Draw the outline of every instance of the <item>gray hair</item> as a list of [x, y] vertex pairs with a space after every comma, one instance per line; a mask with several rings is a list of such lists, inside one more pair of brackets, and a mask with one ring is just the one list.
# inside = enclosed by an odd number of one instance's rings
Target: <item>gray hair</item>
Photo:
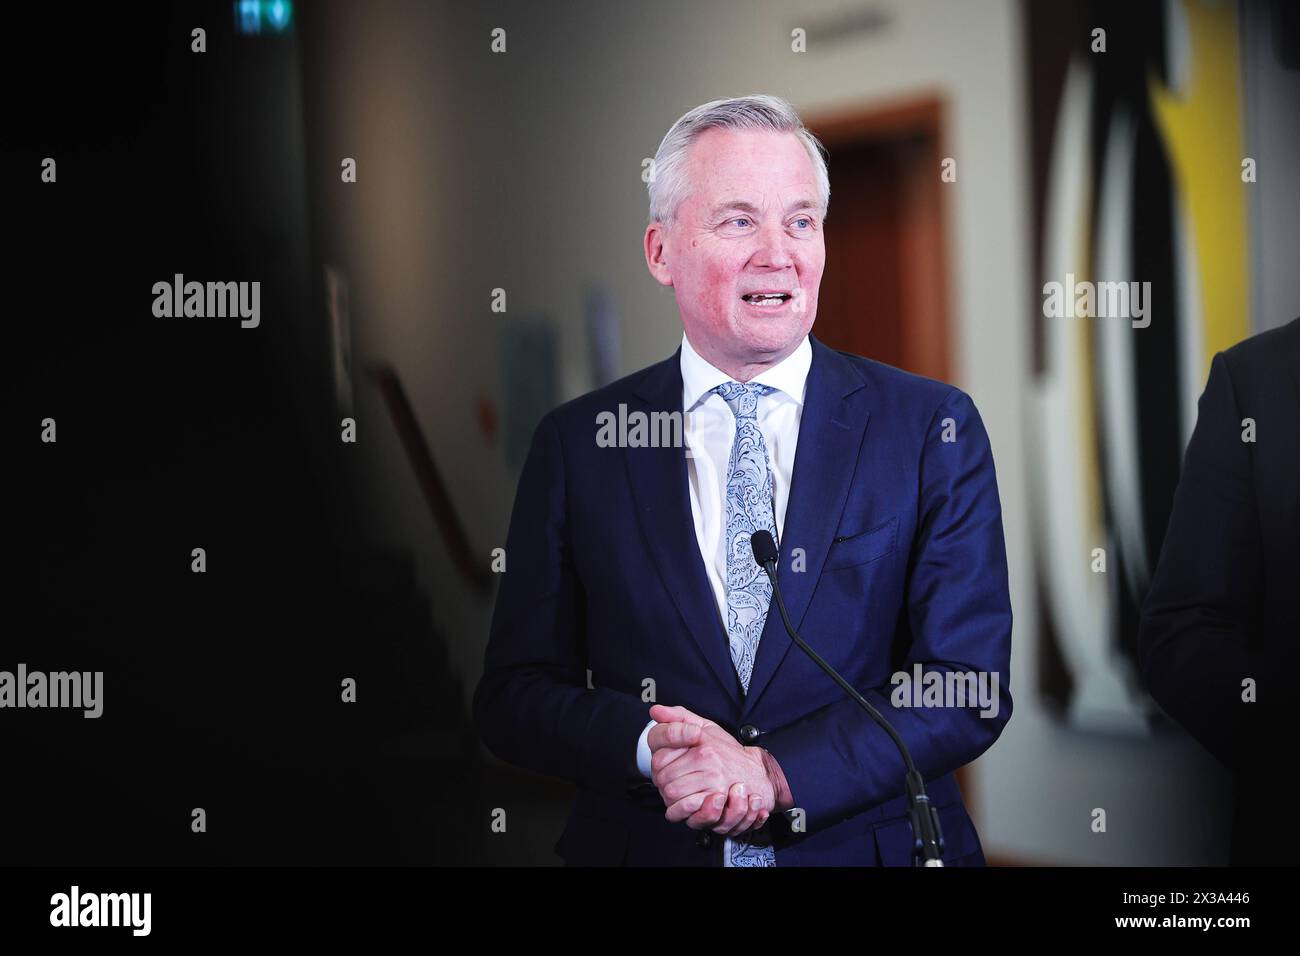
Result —
[[662, 140], [654, 158], [651, 176], [647, 184], [649, 196], [649, 217], [651, 222], [670, 223], [675, 217], [681, 202], [687, 197], [689, 188], [684, 172], [685, 159], [688, 148], [704, 131], [711, 129], [751, 130], [795, 133], [804, 145], [813, 164], [824, 216], [829, 205], [830, 189], [824, 146], [804, 125], [794, 108], [785, 100], [772, 95], [756, 94], [747, 96], [712, 101], [693, 108], [676, 121]]

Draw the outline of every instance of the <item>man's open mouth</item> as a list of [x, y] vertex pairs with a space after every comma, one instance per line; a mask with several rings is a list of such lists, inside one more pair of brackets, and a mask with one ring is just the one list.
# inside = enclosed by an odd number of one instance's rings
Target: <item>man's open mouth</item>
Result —
[[751, 304], [772, 306], [779, 305], [792, 298], [790, 294], [782, 292], [763, 292], [759, 293], [751, 293], [740, 296], [743, 300]]

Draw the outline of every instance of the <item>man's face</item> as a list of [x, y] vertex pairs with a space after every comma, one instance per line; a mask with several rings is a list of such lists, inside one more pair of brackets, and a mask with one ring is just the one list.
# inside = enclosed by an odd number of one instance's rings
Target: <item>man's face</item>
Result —
[[[672, 224], [651, 223], [645, 235], [646, 259], [656, 280], [673, 287], [686, 334], [700, 355], [724, 370], [774, 364], [789, 355], [813, 326], [825, 256], [821, 203], [812, 160], [795, 133], [712, 129], [701, 135], [687, 151], [684, 173], [690, 191]], [[783, 298], [754, 298], [756, 293], [780, 293]]]

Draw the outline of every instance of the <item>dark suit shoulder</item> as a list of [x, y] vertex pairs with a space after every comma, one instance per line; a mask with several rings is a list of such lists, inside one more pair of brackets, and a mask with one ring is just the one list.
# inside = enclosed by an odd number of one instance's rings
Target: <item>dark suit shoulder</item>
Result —
[[943, 398], [956, 388], [952, 384], [904, 370], [880, 361], [846, 352], [836, 352], [857, 365], [869, 379], [882, 386], [900, 389], [908, 393], [929, 398]]
[[1282, 326], [1256, 334], [1224, 350], [1222, 354], [1234, 376], [1243, 375], [1252, 376], [1273, 374], [1279, 372], [1294, 372], [1300, 365], [1300, 317]]
[[951, 384], [904, 370], [880, 361], [840, 350], [828, 350], [831, 354], [847, 362], [872, 394], [873, 405], [922, 414], [927, 418], [941, 406], [970, 398], [965, 392]]

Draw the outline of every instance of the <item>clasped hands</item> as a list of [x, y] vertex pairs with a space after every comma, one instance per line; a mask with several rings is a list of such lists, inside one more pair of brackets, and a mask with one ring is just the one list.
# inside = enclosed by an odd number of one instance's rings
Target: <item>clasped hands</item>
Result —
[[763, 826], [772, 812], [788, 809], [793, 805], [786, 782], [775, 760], [760, 747], [743, 745], [719, 726], [680, 706], [655, 705], [650, 708], [649, 716], [658, 722], [646, 736], [651, 752], [652, 780], [668, 807], [666, 818], [672, 822], [684, 821], [692, 829], [710, 828], [713, 832], [731, 837]]

